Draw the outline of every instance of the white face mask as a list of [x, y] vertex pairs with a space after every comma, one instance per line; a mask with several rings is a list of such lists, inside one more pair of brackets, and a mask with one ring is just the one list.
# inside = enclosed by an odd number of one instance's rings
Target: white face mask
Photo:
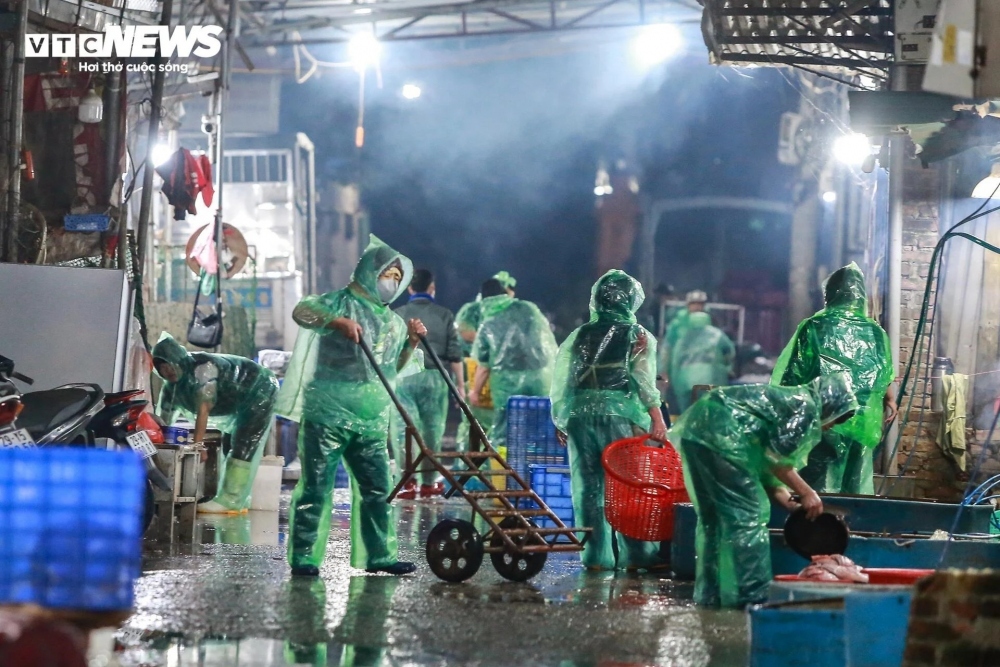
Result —
[[377, 283], [378, 294], [383, 303], [389, 303], [397, 294], [399, 287], [399, 281], [393, 278], [380, 278]]

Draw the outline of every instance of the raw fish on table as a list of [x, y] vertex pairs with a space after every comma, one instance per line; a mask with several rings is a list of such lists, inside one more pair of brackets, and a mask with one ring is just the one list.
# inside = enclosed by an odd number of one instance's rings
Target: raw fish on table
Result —
[[860, 567], [847, 557], [839, 554], [832, 555], [817, 555], [812, 557], [812, 562], [798, 574], [799, 578], [817, 581], [827, 581], [832, 582], [836, 581], [852, 583], [869, 583], [868, 575], [862, 572]]

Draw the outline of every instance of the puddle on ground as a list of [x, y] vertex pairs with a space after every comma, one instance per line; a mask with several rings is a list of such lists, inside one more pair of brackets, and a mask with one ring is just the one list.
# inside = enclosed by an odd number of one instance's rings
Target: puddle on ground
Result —
[[367, 575], [348, 566], [349, 512], [347, 490], [338, 489], [326, 561], [318, 579], [291, 579], [285, 558], [287, 491], [280, 512], [252, 512], [245, 516], [199, 517], [199, 543], [192, 545], [151, 545], [144, 556], [144, 576], [137, 582], [135, 612], [116, 636], [118, 664], [130, 667], [275, 667], [289, 665], [437, 665], [591, 667], [651, 666], [678, 667], [741, 667], [746, 664], [747, 634], [745, 617], [739, 612], [698, 609], [691, 602], [691, 585], [651, 575], [585, 572], [575, 555], [552, 555], [542, 572], [526, 584], [502, 580], [486, 560], [477, 575], [463, 584], [445, 584], [426, 567], [424, 539], [432, 526], [445, 517], [469, 519], [470, 508], [462, 501], [400, 502], [395, 503], [401, 559], [418, 562], [418, 574], [401, 578]]

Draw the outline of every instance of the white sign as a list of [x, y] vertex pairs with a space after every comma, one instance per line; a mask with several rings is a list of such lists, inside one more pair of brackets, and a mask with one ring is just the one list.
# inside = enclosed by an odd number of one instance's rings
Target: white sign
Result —
[[16, 430], [0, 434], [0, 448], [28, 448], [36, 446], [34, 440], [25, 428]]
[[132, 449], [141, 455], [143, 459], [148, 459], [157, 454], [157, 449], [145, 431], [138, 431], [126, 437], [127, 442]]

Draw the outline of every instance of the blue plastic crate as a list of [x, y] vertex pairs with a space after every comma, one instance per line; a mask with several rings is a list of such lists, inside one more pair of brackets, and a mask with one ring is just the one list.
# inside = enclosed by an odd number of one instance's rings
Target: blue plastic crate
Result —
[[338, 464], [338, 467], [335, 474], [335, 488], [349, 488], [349, 476], [342, 462]]
[[41, 448], [37, 449], [0, 449], [0, 604], [33, 603], [48, 607], [87, 610], [123, 610], [133, 607], [133, 584], [141, 570], [141, 520], [146, 473], [136, 453], [76, 448]]
[[107, 231], [110, 225], [110, 216], [105, 214], [66, 214], [64, 217], [64, 230], [74, 232], [103, 232]]
[[[573, 525], [574, 517], [572, 503], [570, 470], [564, 465], [557, 466], [538, 464], [529, 465], [531, 487], [554, 513], [567, 525]], [[538, 517], [534, 520], [541, 527], [546, 528], [555, 527], [555, 523], [545, 517]]]
[[524, 478], [529, 478], [529, 466], [534, 464], [557, 465], [567, 466], [567, 456], [566, 449], [557, 439], [555, 426], [551, 418], [551, 400], [546, 397], [513, 396], [508, 400], [507, 423], [508, 427], [506, 445], [508, 449], [507, 461]]

